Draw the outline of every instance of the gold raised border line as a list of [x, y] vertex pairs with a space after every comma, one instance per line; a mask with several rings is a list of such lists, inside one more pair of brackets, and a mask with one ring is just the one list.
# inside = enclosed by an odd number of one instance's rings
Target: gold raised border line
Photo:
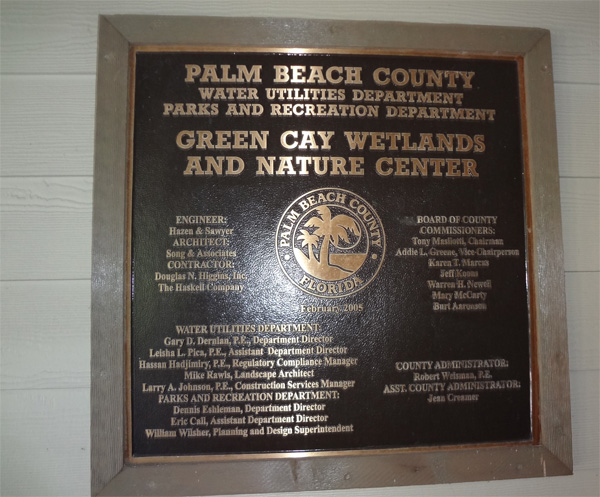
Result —
[[535, 260], [534, 259], [535, 235], [533, 226], [532, 189], [528, 126], [526, 82], [525, 81], [525, 64], [524, 57], [520, 56], [517, 60], [519, 84], [521, 123], [521, 132], [523, 171], [524, 176], [523, 193], [524, 200], [525, 234], [527, 292], [529, 316], [530, 375], [531, 432], [534, 443], [539, 444], [541, 437], [539, 382], [538, 345], [537, 310], [535, 277], [533, 273]]
[[127, 213], [126, 225], [127, 243], [125, 288], [126, 321], [125, 360], [126, 395], [125, 462], [132, 465], [166, 463], [223, 461], [228, 460], [243, 461], [277, 459], [376, 455], [387, 455], [418, 452], [497, 448], [504, 447], [538, 445], [540, 439], [538, 375], [536, 367], [537, 340], [532, 270], [531, 250], [527, 250], [527, 275], [529, 286], [530, 335], [532, 434], [531, 440], [459, 445], [350, 449], [338, 450], [322, 450], [316, 449], [305, 451], [258, 453], [236, 453], [181, 456], [177, 455], [163, 456], [134, 456], [132, 452], [131, 335], [131, 251], [133, 168], [133, 147], [135, 96], [135, 80], [136, 54], [148, 52], [181, 52], [185, 53], [204, 52], [208, 53], [229, 52], [299, 54], [381, 55], [490, 60], [517, 60], [521, 110], [523, 164], [525, 177], [524, 198], [528, 247], [532, 246], [533, 234], [528, 223], [531, 219], [530, 180], [526, 110], [526, 98], [523, 54], [515, 52], [473, 52], [465, 53], [454, 50], [409, 50], [386, 48], [335, 47], [327, 48], [253, 47], [238, 45], [199, 45], [145, 44], [131, 46], [129, 53], [129, 90], [128, 107], [129, 121], [127, 125], [128, 136]]
[[125, 398], [126, 422], [124, 437], [124, 457], [126, 461], [132, 459], [132, 394], [132, 371], [131, 316], [132, 272], [132, 236], [133, 182], [133, 161], [135, 118], [135, 98], [136, 50], [130, 47], [128, 56], [129, 60], [128, 76], [129, 80], [127, 138], [127, 182], [126, 189], [127, 199], [125, 224], [126, 228], [126, 255], [125, 259], [124, 296], [126, 313], [125, 318], [125, 328], [126, 332], [125, 343], [125, 382], [126, 394]]

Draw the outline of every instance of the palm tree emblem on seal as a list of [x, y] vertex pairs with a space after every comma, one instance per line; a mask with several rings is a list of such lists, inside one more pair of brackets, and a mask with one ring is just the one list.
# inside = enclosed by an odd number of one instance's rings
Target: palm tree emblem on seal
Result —
[[[326, 281], [334, 281], [343, 279], [354, 273], [363, 263], [367, 255], [366, 253], [348, 253], [349, 250], [357, 246], [362, 238], [361, 229], [356, 220], [345, 214], [338, 214], [332, 217], [331, 209], [325, 205], [314, 208], [314, 214], [304, 224], [305, 229], [300, 229], [297, 238], [302, 247], [308, 246], [309, 253], [308, 258], [301, 249], [295, 248], [294, 253], [298, 262], [307, 273]], [[332, 246], [336, 249], [345, 249], [343, 253], [331, 253]], [[313, 250], [320, 246], [318, 257]], [[309, 228], [315, 228], [310, 233]]]
[[343, 297], [361, 290], [371, 282], [380, 269], [385, 251], [385, 236], [381, 222], [373, 207], [359, 196], [350, 191], [336, 188], [322, 188], [305, 193], [290, 204], [283, 214], [278, 226], [276, 238], [276, 247], [279, 263], [284, 272], [295, 285], [307, 293], [320, 297], [331, 298]]

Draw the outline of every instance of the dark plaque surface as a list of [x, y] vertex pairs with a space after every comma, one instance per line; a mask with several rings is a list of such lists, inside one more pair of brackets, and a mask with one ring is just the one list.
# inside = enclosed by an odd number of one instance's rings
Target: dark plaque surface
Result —
[[531, 345], [528, 289], [525, 178], [519, 60], [514, 59], [362, 54], [151, 50], [135, 52], [131, 200], [131, 276], [129, 453], [133, 458], [316, 451], [532, 441]]

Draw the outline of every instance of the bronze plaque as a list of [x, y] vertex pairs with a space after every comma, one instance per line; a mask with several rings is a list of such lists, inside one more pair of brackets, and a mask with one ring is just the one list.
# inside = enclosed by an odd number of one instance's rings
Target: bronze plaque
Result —
[[550, 45], [544, 30], [296, 20], [267, 20], [117, 16], [100, 20], [96, 141], [92, 334], [92, 494], [186, 495], [385, 486], [568, 474], [571, 470], [568, 373]]
[[522, 66], [516, 57], [437, 56], [433, 54], [304, 52], [163, 48], [135, 50], [133, 70], [131, 229], [131, 376], [130, 455], [137, 461], [148, 457], [303, 451], [324, 451], [532, 441], [531, 326], [528, 297], [526, 171], [523, 145]]

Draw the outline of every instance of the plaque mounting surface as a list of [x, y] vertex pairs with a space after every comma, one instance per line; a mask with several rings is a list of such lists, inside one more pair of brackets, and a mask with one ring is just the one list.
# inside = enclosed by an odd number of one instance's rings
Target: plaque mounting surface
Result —
[[[494, 45], [501, 28], [457, 27], [361, 23], [118, 16], [101, 19], [95, 192], [94, 327], [93, 461], [93, 491], [130, 492], [151, 474], [154, 494], [220, 493], [371, 486], [562, 474], [571, 466], [569, 412], [548, 406], [568, 394], [558, 204], [550, 197], [557, 192], [556, 152], [553, 126], [552, 91], [548, 37], [545, 31], [514, 29], [510, 44]], [[241, 484], [214, 478], [214, 470], [242, 473]], [[429, 477], [416, 481], [405, 468], [410, 465], [424, 466]], [[410, 40], [416, 29], [432, 33], [425, 46]], [[280, 469], [293, 467], [305, 476], [289, 480]], [[314, 470], [337, 475], [314, 483]], [[370, 469], [382, 464], [389, 469], [376, 479]], [[527, 462], [536, 453], [543, 455], [544, 466]], [[559, 386], [560, 396], [547, 383], [551, 377]], [[265, 28], [271, 35], [269, 47], [262, 42]], [[485, 36], [486, 42], [473, 44], [474, 35]], [[100, 405], [99, 394], [116, 404]], [[254, 472], [272, 475], [257, 482]], [[342, 31], [360, 37], [350, 43]], [[550, 353], [562, 359], [550, 365]]]

